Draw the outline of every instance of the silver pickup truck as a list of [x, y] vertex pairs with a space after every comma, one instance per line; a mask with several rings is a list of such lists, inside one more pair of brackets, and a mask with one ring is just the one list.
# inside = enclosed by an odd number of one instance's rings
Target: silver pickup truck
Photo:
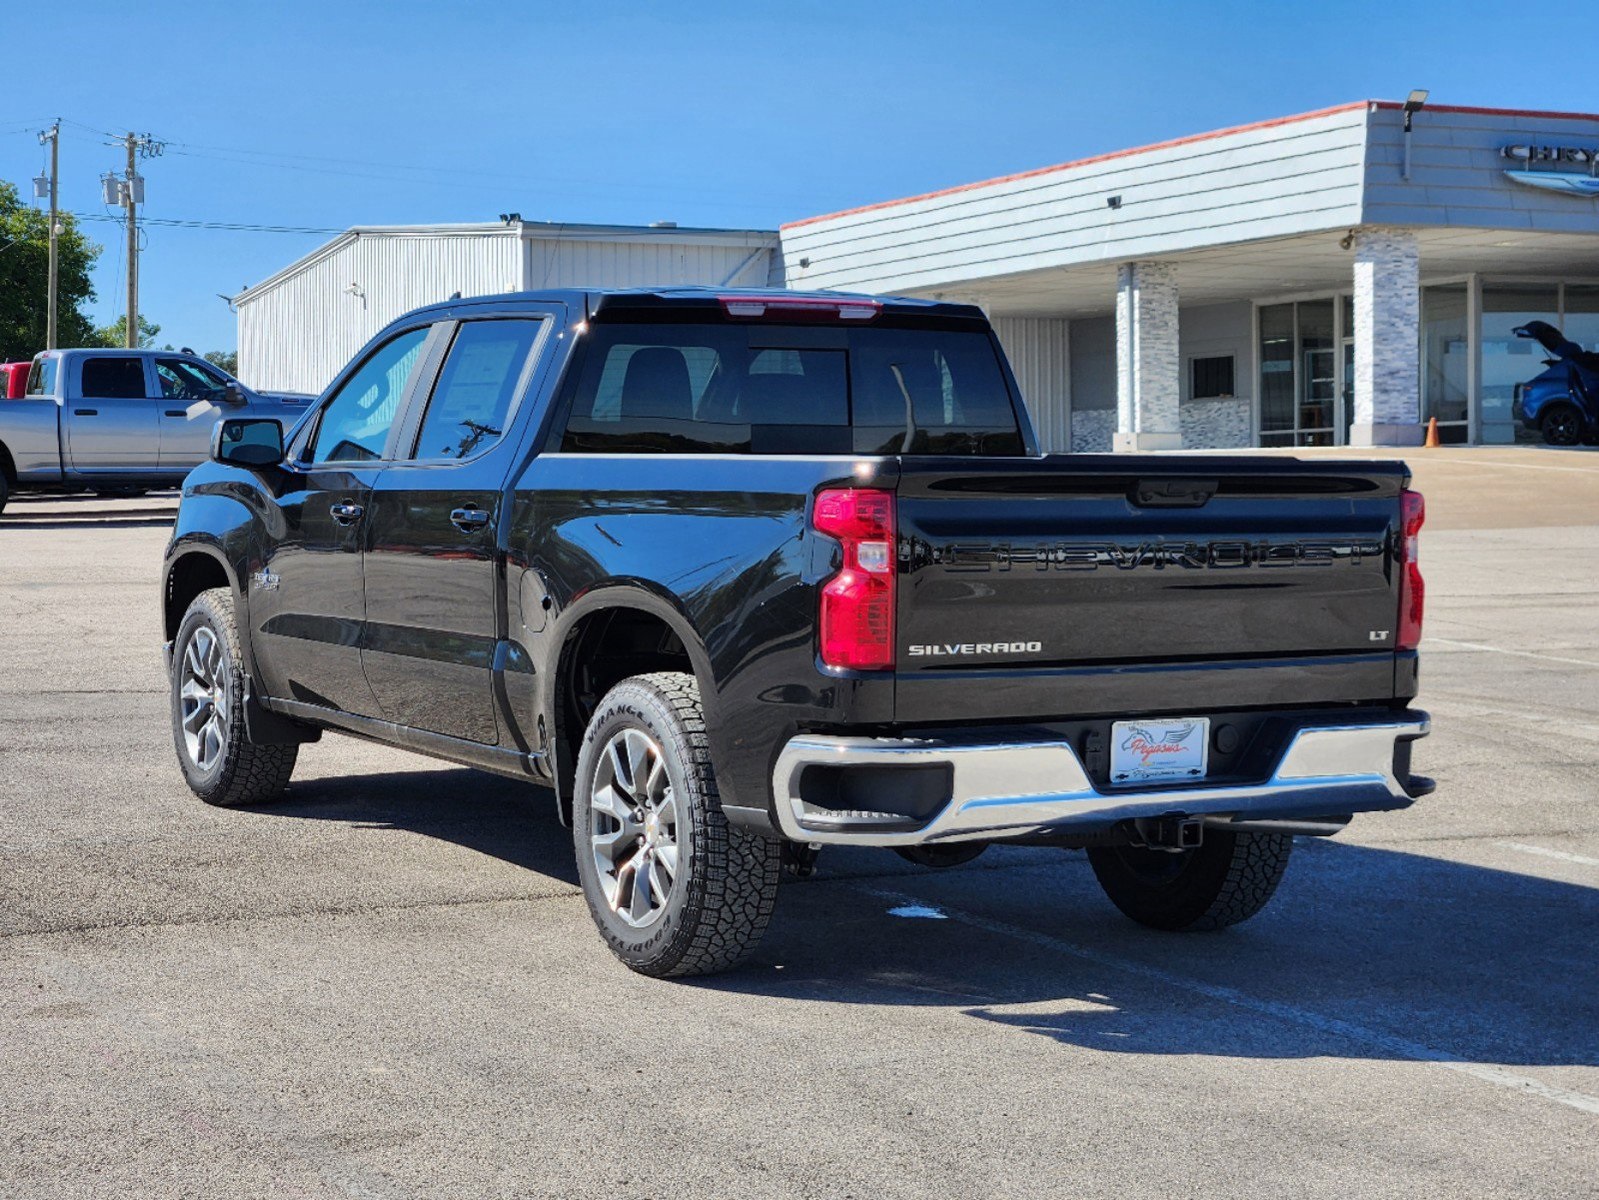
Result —
[[276, 418], [289, 428], [314, 398], [296, 394], [259, 394], [192, 353], [167, 350], [65, 349], [43, 352], [34, 358], [22, 399], [0, 399], [0, 511], [13, 491], [32, 490], [125, 492], [174, 485], [208, 456], [213, 426], [223, 416]]

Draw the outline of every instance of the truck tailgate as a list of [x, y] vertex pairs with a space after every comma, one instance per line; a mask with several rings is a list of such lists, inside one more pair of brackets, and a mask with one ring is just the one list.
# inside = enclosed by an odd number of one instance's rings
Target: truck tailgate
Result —
[[1393, 697], [1398, 594], [1393, 544], [1407, 472], [1402, 463], [1311, 461], [1262, 457], [1110, 457], [1073, 455], [1028, 459], [903, 458], [896, 498], [900, 564], [896, 643], [896, 721], [937, 722], [958, 711], [969, 717], [1013, 720], [1254, 705], [1383, 700]]

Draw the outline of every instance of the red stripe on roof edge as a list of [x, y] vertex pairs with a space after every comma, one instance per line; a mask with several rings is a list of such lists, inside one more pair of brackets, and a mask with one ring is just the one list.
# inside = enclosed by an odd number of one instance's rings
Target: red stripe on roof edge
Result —
[[[1402, 103], [1393, 101], [1360, 100], [1298, 114], [1248, 123], [995, 177], [909, 196], [872, 203], [781, 224], [780, 232], [819, 222], [946, 196], [1163, 149], [1172, 148], [1245, 132], [1277, 127], [1368, 107], [1401, 110]], [[1427, 111], [1467, 114], [1599, 121], [1599, 114], [1554, 111], [1510, 109], [1428, 104]]]

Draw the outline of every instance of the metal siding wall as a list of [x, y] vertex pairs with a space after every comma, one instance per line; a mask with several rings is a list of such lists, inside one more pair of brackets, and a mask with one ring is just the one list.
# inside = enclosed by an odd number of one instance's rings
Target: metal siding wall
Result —
[[[466, 297], [518, 290], [520, 283], [520, 251], [514, 230], [501, 234], [363, 234], [258, 296], [245, 298], [238, 304], [240, 376], [251, 387], [319, 393], [380, 328], [413, 308], [443, 300], [458, 290]], [[366, 299], [345, 292], [352, 282], [360, 286]]]
[[[1538, 190], [1507, 180], [1503, 170], [1525, 166], [1500, 157], [1500, 148], [1509, 144], [1599, 146], [1599, 120], [1452, 112], [1422, 109], [1413, 120], [1411, 180], [1403, 181], [1403, 116], [1398, 110], [1380, 109], [1372, 114], [1367, 155], [1364, 224], [1445, 225], [1593, 234], [1596, 229], [1593, 201]], [[1581, 171], [1562, 163], [1562, 171]]]
[[700, 243], [663, 237], [646, 241], [624, 241], [593, 239], [531, 239], [528, 244], [527, 283], [528, 288], [587, 287], [593, 288], [692, 285], [766, 286], [771, 269], [772, 249], [769, 242], [752, 240], [747, 244]]
[[1071, 388], [1069, 322], [1063, 319], [1045, 318], [994, 318], [993, 325], [1010, 362], [1038, 437], [1039, 447], [1045, 453], [1067, 452], [1070, 448]]
[[[1366, 109], [1361, 108], [1139, 152], [1051, 172], [789, 227], [781, 235], [788, 286], [888, 290], [942, 286], [1044, 268], [1135, 257], [1357, 224], [1365, 169]], [[1122, 196], [1121, 208], [1108, 207], [1110, 195]]]

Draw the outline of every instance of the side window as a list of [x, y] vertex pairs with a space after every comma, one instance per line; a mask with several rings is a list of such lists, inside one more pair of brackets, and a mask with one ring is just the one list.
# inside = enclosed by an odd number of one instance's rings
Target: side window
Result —
[[182, 359], [156, 359], [156, 370], [164, 398], [191, 401], [208, 398], [218, 392], [224, 385], [224, 381], [190, 361]]
[[429, 402], [412, 457], [418, 459], [464, 459], [492, 445], [504, 434], [520, 378], [542, 322], [534, 319], [475, 320], [460, 325]]
[[145, 381], [143, 361], [136, 357], [92, 356], [83, 359], [81, 388], [83, 397], [98, 399], [145, 398]]
[[351, 375], [324, 407], [307, 459], [313, 463], [375, 460], [381, 457], [407, 384], [431, 328], [426, 326], [401, 334], [381, 346]]
[[29, 376], [26, 391], [28, 396], [52, 396], [55, 392], [55, 385], [59, 360], [53, 356], [37, 359], [33, 364]]

